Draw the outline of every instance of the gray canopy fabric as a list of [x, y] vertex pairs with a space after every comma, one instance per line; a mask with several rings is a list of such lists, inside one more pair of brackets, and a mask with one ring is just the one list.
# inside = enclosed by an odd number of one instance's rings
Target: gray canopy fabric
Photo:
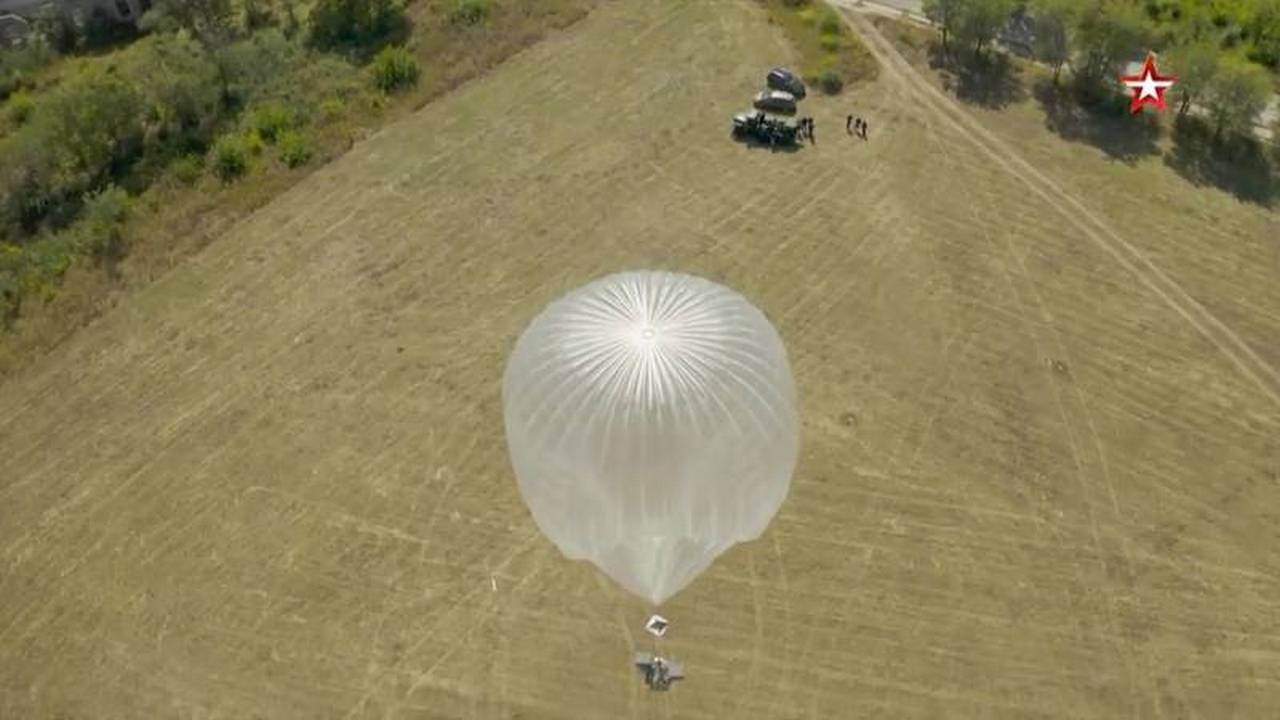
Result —
[[783, 342], [764, 315], [739, 293], [707, 280], [683, 274], [644, 271], [615, 274], [593, 282], [552, 303], [525, 329], [510, 357], [502, 383], [508, 447], [520, 491], [541, 531], [569, 558], [589, 560], [626, 589], [658, 605], [688, 585], [731, 545], [760, 536], [785, 498], [798, 453], [799, 435], [794, 385]]

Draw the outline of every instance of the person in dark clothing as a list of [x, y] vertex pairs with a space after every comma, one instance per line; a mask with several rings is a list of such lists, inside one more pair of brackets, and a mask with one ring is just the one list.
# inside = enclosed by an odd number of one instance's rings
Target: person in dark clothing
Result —
[[852, 135], [852, 125], [855, 117], [851, 114], [846, 117], [846, 132]]
[[816, 141], [814, 129], [814, 121], [812, 117], [807, 119], [807, 135], [811, 144], [816, 144]]
[[868, 125], [866, 121], [861, 122], [861, 135], [862, 139], [867, 140]]

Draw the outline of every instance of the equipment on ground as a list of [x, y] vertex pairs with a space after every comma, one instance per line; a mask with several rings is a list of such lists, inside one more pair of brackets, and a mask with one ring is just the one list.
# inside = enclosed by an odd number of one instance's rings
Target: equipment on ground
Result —
[[636, 652], [634, 658], [634, 663], [637, 669], [643, 674], [645, 682], [651, 690], [660, 691], [665, 691], [669, 690], [673, 682], [684, 679], [685, 675], [683, 665], [649, 652]]
[[763, 112], [745, 111], [734, 116], [733, 121], [733, 135], [740, 139], [749, 139], [759, 143], [774, 146], [786, 146], [795, 145], [799, 138], [799, 124], [795, 119], [771, 116]]

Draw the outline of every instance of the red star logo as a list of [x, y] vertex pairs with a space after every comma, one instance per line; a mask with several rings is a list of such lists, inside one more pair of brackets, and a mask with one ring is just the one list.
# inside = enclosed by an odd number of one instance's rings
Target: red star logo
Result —
[[1165, 93], [1176, 81], [1176, 76], [1160, 76], [1155, 65], [1154, 56], [1149, 52], [1139, 74], [1118, 77], [1122, 84], [1132, 90], [1133, 96], [1130, 107], [1130, 112], [1136, 114], [1145, 105], [1150, 104], [1161, 110], [1166, 109]]

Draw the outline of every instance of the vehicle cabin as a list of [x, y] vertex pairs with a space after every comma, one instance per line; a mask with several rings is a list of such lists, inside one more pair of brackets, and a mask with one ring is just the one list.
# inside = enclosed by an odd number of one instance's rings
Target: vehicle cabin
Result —
[[766, 82], [768, 88], [789, 93], [797, 99], [804, 99], [806, 95], [806, 88], [802, 80], [793, 72], [785, 68], [778, 67], [771, 70], [767, 75]]
[[756, 95], [753, 102], [753, 106], [760, 110], [785, 114], [794, 114], [797, 109], [797, 100], [795, 96], [788, 92], [776, 90], [765, 90]]

